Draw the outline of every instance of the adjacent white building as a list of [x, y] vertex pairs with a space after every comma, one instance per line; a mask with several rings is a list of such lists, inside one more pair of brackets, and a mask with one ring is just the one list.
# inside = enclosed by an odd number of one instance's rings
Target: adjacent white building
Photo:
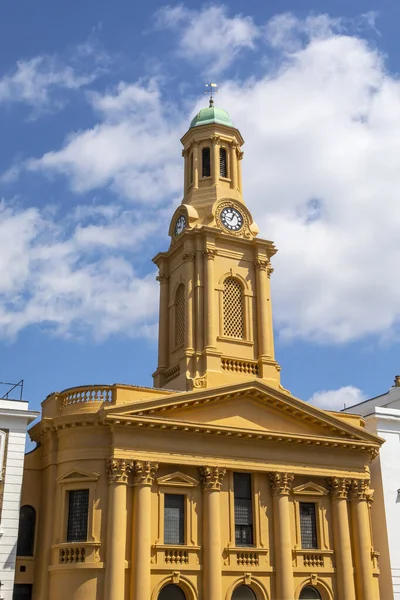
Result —
[[0, 599], [12, 600], [14, 583], [15, 565], [19, 520], [21, 487], [22, 482], [27, 426], [38, 416], [38, 412], [28, 410], [28, 402], [15, 400], [0, 399], [0, 584]]
[[374, 545], [380, 553], [379, 562], [381, 573], [380, 583], [381, 589], [381, 597], [387, 600], [400, 600], [400, 376], [396, 376], [394, 387], [384, 394], [347, 408], [344, 412], [360, 414], [366, 420], [366, 428], [385, 440], [378, 458], [371, 464], [371, 476], [372, 486], [375, 490], [374, 499], [372, 507]]

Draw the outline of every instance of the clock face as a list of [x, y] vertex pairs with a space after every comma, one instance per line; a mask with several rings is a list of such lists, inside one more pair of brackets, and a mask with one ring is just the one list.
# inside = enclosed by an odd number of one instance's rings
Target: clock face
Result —
[[177, 220], [175, 226], [175, 235], [178, 235], [185, 229], [186, 225], [186, 219], [185, 215], [181, 214]]
[[243, 216], [238, 210], [233, 207], [225, 207], [220, 214], [220, 218], [222, 223], [228, 230], [233, 231], [238, 231], [242, 228], [243, 224]]

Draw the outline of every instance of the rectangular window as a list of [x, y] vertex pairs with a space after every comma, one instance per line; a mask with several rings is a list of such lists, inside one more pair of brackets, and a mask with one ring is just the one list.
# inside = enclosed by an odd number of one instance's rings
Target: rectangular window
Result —
[[314, 549], [318, 548], [317, 539], [316, 514], [316, 510], [315, 503], [300, 503], [300, 519], [301, 539], [302, 549]]
[[226, 149], [224, 148], [220, 148], [220, 176], [225, 178], [228, 177], [227, 168], [227, 156]]
[[32, 596], [32, 584], [15, 584], [14, 587], [13, 596], [13, 600], [31, 600]]
[[185, 543], [184, 536], [184, 513], [185, 495], [169, 494], [164, 494], [164, 544], [182, 545]]
[[88, 520], [89, 498], [89, 492], [88, 488], [83, 490], [72, 490], [68, 492], [68, 511], [67, 534], [67, 542], [72, 542], [87, 541]]
[[202, 153], [202, 177], [209, 177], [211, 174], [211, 167], [210, 152], [210, 148], [203, 148]]
[[234, 502], [235, 524], [235, 536], [236, 546], [249, 546], [253, 545], [253, 524], [252, 503], [251, 474], [234, 473]]

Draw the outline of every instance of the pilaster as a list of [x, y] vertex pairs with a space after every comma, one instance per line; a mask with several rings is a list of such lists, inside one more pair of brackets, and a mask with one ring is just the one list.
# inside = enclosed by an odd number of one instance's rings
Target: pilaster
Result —
[[209, 348], [215, 349], [216, 337], [216, 330], [215, 325], [217, 308], [216, 304], [215, 287], [214, 262], [217, 253], [216, 249], [206, 248], [204, 252], [205, 264], [205, 289], [206, 303], [204, 317], [204, 321], [207, 325], [206, 332], [206, 347]]

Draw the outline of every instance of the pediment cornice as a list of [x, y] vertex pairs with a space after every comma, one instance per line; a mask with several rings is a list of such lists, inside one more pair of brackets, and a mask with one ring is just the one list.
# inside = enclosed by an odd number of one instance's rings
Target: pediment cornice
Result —
[[262, 435], [270, 438], [275, 437], [317, 439], [331, 442], [343, 446], [341, 441], [345, 442], [345, 447], [350, 442], [366, 444], [371, 444], [378, 448], [384, 442], [379, 437], [365, 430], [346, 423], [337, 417], [296, 398], [288, 393], [275, 389], [255, 380], [256, 381], [191, 392], [179, 392], [175, 395], [148, 400], [121, 407], [115, 406], [110, 406], [104, 409], [107, 418], [115, 421], [117, 417], [137, 422], [148, 423], [150, 427], [156, 423], [163, 423], [167, 429], [170, 424], [180, 429], [193, 425], [195, 430], [199, 428], [225, 430], [230, 431], [233, 436], [239, 432], [246, 437], [250, 430], [202, 425], [198, 423], [190, 423], [190, 415], [188, 410], [188, 419], [174, 419], [174, 412], [195, 407], [199, 407], [238, 398], [246, 398], [263, 403], [291, 417], [319, 427], [326, 431], [326, 435], [307, 435], [285, 434], [270, 431], [264, 434], [258, 430], [253, 433], [257, 436]]

